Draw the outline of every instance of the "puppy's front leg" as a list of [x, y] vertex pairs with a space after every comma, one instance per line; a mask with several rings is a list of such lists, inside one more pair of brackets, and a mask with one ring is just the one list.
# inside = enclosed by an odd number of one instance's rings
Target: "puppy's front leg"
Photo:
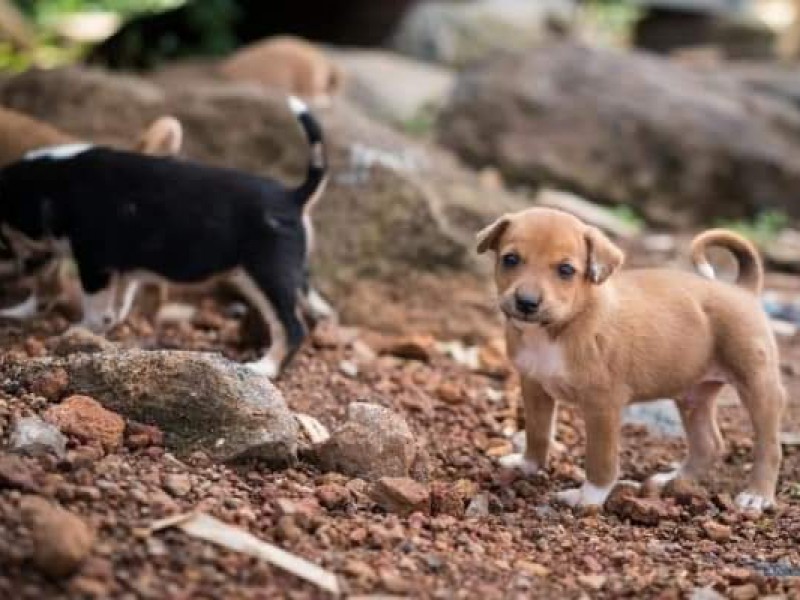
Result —
[[522, 393], [524, 405], [526, 440], [525, 453], [515, 453], [499, 458], [499, 464], [506, 468], [516, 468], [527, 474], [533, 474], [546, 467], [549, 452], [555, 426], [556, 410], [556, 402], [542, 387], [538, 382], [525, 378], [522, 382]]
[[587, 506], [602, 506], [616, 483], [618, 476], [618, 459], [622, 409], [623, 403], [614, 398], [608, 398], [606, 403], [602, 398], [595, 398], [584, 411], [587, 440], [586, 455], [586, 480], [581, 487], [565, 490], [557, 494], [557, 500], [572, 507]]

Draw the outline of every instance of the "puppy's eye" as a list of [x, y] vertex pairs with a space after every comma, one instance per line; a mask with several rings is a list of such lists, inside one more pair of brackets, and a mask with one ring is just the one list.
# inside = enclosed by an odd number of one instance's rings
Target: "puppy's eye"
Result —
[[521, 263], [521, 257], [515, 252], [510, 252], [502, 255], [502, 263], [505, 268], [513, 268], [517, 266]]
[[575, 274], [576, 270], [571, 264], [567, 263], [562, 263], [558, 265], [557, 270], [559, 277], [565, 280], [571, 279]]

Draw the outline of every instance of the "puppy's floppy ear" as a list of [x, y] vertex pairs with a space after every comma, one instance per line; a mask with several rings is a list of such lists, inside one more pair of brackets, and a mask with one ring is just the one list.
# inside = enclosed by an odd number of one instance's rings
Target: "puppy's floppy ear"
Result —
[[594, 227], [588, 227], [585, 233], [588, 254], [587, 277], [592, 283], [601, 284], [615, 271], [621, 266], [624, 260], [624, 253], [601, 231]]
[[496, 250], [499, 239], [507, 228], [510, 223], [510, 219], [507, 215], [501, 217], [494, 222], [483, 229], [478, 233], [476, 238], [477, 242], [477, 251], [480, 255], [488, 250]]

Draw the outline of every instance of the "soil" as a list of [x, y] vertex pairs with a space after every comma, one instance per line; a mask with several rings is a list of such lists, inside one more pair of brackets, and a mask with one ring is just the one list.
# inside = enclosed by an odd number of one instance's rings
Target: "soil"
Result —
[[[70, 437], [68, 458], [25, 458], [11, 485], [0, 480], [0, 598], [323, 598], [324, 592], [264, 563], [193, 539], [176, 529], [147, 536], [144, 529], [156, 519], [198, 508], [336, 572], [349, 594], [389, 594], [419, 598], [547, 598], [688, 598], [694, 589], [709, 587], [730, 598], [750, 598], [773, 594], [800, 598], [800, 446], [786, 446], [780, 482], [778, 510], [759, 517], [737, 513], [731, 502], [751, 464], [752, 437], [745, 413], [730, 395], [722, 399], [719, 419], [730, 450], [706, 488], [675, 490], [662, 499], [625, 499], [624, 492], [603, 512], [576, 512], [552, 502], [553, 492], [581, 482], [584, 432], [580, 417], [569, 406], [559, 410], [558, 437], [567, 451], [552, 458], [547, 473], [528, 478], [498, 469], [492, 457], [508, 451], [518, 398], [514, 376], [476, 372], [435, 351], [427, 362], [384, 356], [368, 360], [349, 343], [332, 344], [329, 336], [316, 335], [277, 384], [294, 410], [315, 416], [331, 429], [343, 420], [347, 404], [361, 399], [387, 406], [404, 416], [429, 455], [428, 485], [433, 497], [431, 514], [389, 515], [364, 493], [366, 483], [334, 473], [326, 474], [303, 462], [282, 471], [255, 464], [232, 466], [214, 464], [200, 452], [182, 463], [161, 446], [161, 435], [147, 435], [129, 422], [124, 448], [107, 455]], [[20, 505], [29, 491], [55, 500], [95, 528], [98, 540], [77, 573], [66, 579], [49, 579], [33, 566], [31, 533], [22, 519]], [[225, 307], [207, 299], [194, 323], [159, 329], [140, 311], [111, 335], [124, 344], [219, 351], [235, 359], [249, 359], [257, 354]], [[625, 426], [621, 469], [626, 479], [641, 480], [681, 459], [685, 447], [681, 440], [654, 437], [643, 426]], [[6, 354], [38, 356], [49, 352], [53, 337], [68, 326], [63, 317], [51, 316], [0, 328], [0, 345]], [[800, 432], [800, 336], [781, 340], [782, 360], [791, 403], [784, 430]], [[44, 413], [52, 402], [33, 393], [0, 395], [0, 445], [7, 444], [12, 423], [18, 417]], [[439, 294], [415, 298], [408, 311], [427, 306], [433, 318], [446, 318], [452, 307], [477, 297], [475, 289], [452, 293], [445, 304]], [[405, 303], [397, 299], [394, 329], [402, 330]], [[774, 277], [775, 284], [800, 290], [800, 279]], [[361, 331], [360, 340], [377, 340], [374, 332]], [[635, 263], [656, 258], [637, 252]]]

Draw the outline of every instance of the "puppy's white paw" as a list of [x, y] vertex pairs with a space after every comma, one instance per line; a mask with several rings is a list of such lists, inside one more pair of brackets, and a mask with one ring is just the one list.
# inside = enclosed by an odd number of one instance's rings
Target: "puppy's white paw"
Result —
[[668, 472], [654, 474], [649, 478], [648, 482], [658, 488], [662, 488], [672, 481], [678, 477], [681, 473], [680, 469], [675, 469]]
[[272, 359], [264, 358], [264, 359], [246, 364], [247, 368], [259, 375], [269, 379], [273, 379], [277, 377], [279, 373], [279, 367]]
[[746, 491], [739, 494], [736, 498], [735, 502], [738, 508], [744, 511], [753, 511], [760, 512], [774, 507], [775, 503], [773, 499], [751, 492]]
[[581, 487], [573, 488], [556, 493], [556, 501], [571, 507], [583, 507], [602, 506], [605, 502], [614, 487], [613, 483], [606, 487], [599, 487], [592, 484], [587, 481]]
[[527, 475], [533, 475], [539, 472], [540, 466], [537, 461], [527, 459], [522, 453], [514, 453], [498, 458], [498, 464], [504, 468], [518, 470]]
[[38, 299], [35, 293], [22, 302], [16, 305], [0, 310], [0, 317], [11, 319], [26, 319], [31, 318], [37, 314], [38, 308]]

